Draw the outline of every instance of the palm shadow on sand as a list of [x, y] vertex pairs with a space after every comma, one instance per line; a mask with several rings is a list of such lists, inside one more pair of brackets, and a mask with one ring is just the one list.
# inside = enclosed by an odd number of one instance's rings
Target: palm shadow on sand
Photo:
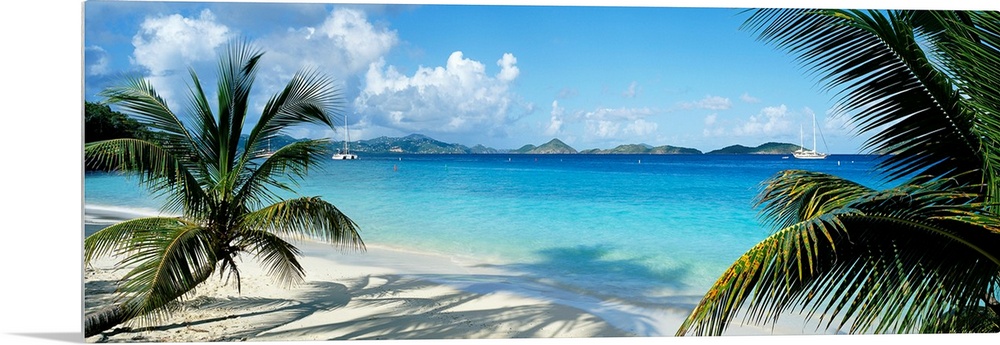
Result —
[[[460, 274], [374, 275], [341, 282], [309, 281], [286, 298], [239, 297], [231, 298], [196, 297], [182, 303], [189, 321], [135, 329], [122, 327], [107, 333], [100, 341], [119, 334], [168, 338], [169, 334], [189, 331], [206, 333], [203, 341], [276, 340], [404, 339], [545, 338], [569, 334], [571, 330], [588, 329], [587, 336], [614, 337], [645, 335], [657, 326], [655, 320], [627, 309], [606, 308], [607, 301], [638, 300], [627, 294], [644, 292], [620, 288], [621, 277], [626, 277], [670, 282], [686, 273], [680, 269], [656, 273], [637, 262], [606, 259], [608, 249], [599, 247], [568, 247], [551, 249], [540, 252], [543, 259], [537, 262], [493, 266], [511, 274], [485, 275]], [[642, 297], [643, 307], [686, 312], [698, 301], [687, 296], [660, 298]], [[496, 295], [500, 293], [523, 297], [531, 297], [550, 302], [511, 306], [496, 305]], [[222, 311], [226, 316], [197, 317], [197, 310]], [[422, 290], [447, 288], [446, 293], [425, 294]], [[230, 319], [240, 319], [247, 327], [233, 327]], [[224, 334], [206, 331], [213, 328], [225, 327]], [[106, 282], [87, 282], [95, 287], [107, 287]]]

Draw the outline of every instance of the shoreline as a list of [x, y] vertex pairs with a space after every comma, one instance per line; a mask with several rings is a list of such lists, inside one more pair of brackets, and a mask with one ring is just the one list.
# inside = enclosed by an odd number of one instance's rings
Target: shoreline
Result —
[[[669, 296], [652, 305], [565, 285], [555, 278], [539, 276], [502, 266], [458, 260], [448, 256], [368, 243], [366, 252], [343, 252], [324, 243], [297, 240], [295, 244], [301, 250], [300, 261], [305, 271], [305, 282], [288, 288], [275, 284], [267, 277], [266, 270], [252, 260], [240, 260], [241, 292], [216, 275], [201, 285], [192, 296], [182, 301], [180, 311], [156, 325], [135, 327], [132, 331], [89, 337], [86, 342], [121, 342], [278, 341], [360, 339], [468, 339], [664, 337], [672, 335], [701, 296]], [[113, 258], [100, 258], [84, 269], [85, 313], [112, 291], [115, 279], [125, 272], [112, 270]], [[92, 231], [118, 220], [139, 216], [125, 208], [91, 207], [85, 205], [85, 228]], [[726, 335], [790, 335], [809, 334], [802, 325], [783, 322], [774, 328], [733, 325]]]

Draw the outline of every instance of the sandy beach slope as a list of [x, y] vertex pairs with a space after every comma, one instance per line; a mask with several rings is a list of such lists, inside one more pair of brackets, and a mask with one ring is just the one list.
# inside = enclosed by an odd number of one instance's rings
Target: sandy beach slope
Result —
[[[104, 336], [88, 337], [87, 342], [106, 341], [114, 342], [147, 341], [160, 342], [193, 341], [379, 339], [563, 337], [625, 336], [629, 334], [610, 326], [599, 318], [572, 307], [561, 305], [549, 300], [518, 293], [504, 286], [505, 273], [482, 269], [465, 273], [448, 272], [456, 266], [438, 258], [371, 247], [363, 254], [323, 254], [331, 249], [320, 244], [307, 244], [302, 246], [306, 255], [301, 259], [308, 275], [304, 283], [287, 288], [274, 283], [255, 262], [246, 259], [241, 267], [243, 277], [240, 294], [233, 284], [226, 285], [224, 279], [212, 278], [183, 303], [182, 309], [162, 324]], [[86, 308], [88, 312], [99, 307], [113, 287], [115, 277], [123, 272], [112, 270], [111, 260], [101, 260], [85, 270]], [[402, 272], [393, 266], [396, 259], [409, 263], [419, 262], [428, 269], [421, 272]]]
[[[300, 260], [306, 272], [306, 282], [290, 287], [281, 286], [268, 277], [266, 271], [250, 257], [240, 257], [241, 290], [217, 274], [186, 298], [171, 318], [155, 325], [128, 325], [84, 340], [88, 342], [173, 342], [330, 340], [353, 339], [474, 339], [650, 337], [671, 336], [700, 296], [681, 297], [674, 303], [642, 305], [564, 286], [556, 280], [482, 264], [455, 261], [447, 257], [368, 245], [368, 251], [344, 253], [324, 243], [298, 242], [302, 254]], [[118, 279], [125, 271], [114, 267], [115, 258], [103, 257], [84, 267], [84, 314], [89, 313], [107, 304]], [[86, 207], [85, 216], [88, 233], [117, 220], [139, 216], [122, 209]], [[730, 333], [736, 335], [773, 334], [771, 329], [734, 327]]]
[[[494, 268], [463, 266], [444, 257], [369, 246], [366, 252], [343, 252], [323, 243], [298, 243], [303, 254], [300, 260], [306, 271], [306, 282], [290, 287], [281, 286], [268, 277], [265, 270], [250, 258], [242, 258], [240, 267], [242, 278], [240, 291], [223, 277], [213, 277], [182, 303], [180, 309], [168, 320], [156, 325], [135, 325], [88, 338], [86, 342], [169, 342], [367, 339], [445, 339], [585, 337], [615, 337], [636, 335], [610, 325], [599, 317], [563, 303], [557, 303], [558, 293], [541, 285], [531, 286], [530, 279]], [[114, 268], [115, 258], [103, 257], [84, 268], [84, 312], [88, 313], [106, 304], [118, 278], [125, 272]], [[122, 210], [88, 208], [85, 218], [90, 231], [105, 224], [138, 215]]]

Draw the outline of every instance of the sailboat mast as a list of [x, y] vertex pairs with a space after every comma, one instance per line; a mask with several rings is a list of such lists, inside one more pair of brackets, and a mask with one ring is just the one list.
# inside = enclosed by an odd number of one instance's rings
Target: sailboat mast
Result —
[[812, 150], [815, 151], [816, 151], [817, 147], [816, 140], [816, 124], [815, 113], [813, 113], [813, 143]]
[[805, 150], [804, 145], [804, 130], [802, 125], [800, 123], [800, 150]]

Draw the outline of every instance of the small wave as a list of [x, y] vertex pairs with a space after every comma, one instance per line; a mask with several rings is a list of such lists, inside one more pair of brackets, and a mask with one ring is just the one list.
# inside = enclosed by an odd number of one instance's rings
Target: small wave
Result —
[[133, 207], [105, 205], [84, 204], [84, 220], [85, 224], [111, 224], [125, 220], [143, 217], [162, 216], [176, 216], [178, 215], [165, 213], [159, 210], [151, 208]]

